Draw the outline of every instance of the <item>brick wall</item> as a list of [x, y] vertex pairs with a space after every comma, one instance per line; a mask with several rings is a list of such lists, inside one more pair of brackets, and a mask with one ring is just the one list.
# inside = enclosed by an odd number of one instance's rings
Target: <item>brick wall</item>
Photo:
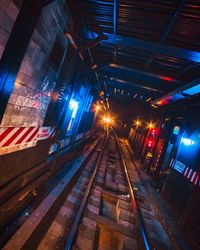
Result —
[[59, 70], [59, 65], [62, 61], [62, 58], [67, 47], [67, 41], [64, 37], [63, 31], [66, 26], [67, 20], [66, 8], [64, 0], [59, 0], [53, 2], [45, 7], [43, 9], [31, 39], [16, 79], [13, 91], [11, 95], [2, 121], [1, 126], [42, 126], [50, 100], [52, 92], [55, 86]]
[[9, 36], [15, 21], [19, 12], [19, 10], [12, 0], [0, 0], [0, 60], [1, 58], [7, 43]]

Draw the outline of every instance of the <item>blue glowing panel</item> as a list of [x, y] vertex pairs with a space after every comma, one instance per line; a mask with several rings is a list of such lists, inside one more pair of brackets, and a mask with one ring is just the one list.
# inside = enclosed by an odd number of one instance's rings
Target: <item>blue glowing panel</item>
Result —
[[189, 138], [182, 138], [181, 142], [186, 146], [191, 146], [195, 144], [195, 141]]
[[71, 118], [75, 118], [78, 108], [78, 102], [73, 99], [71, 99], [69, 103], [69, 107], [72, 111], [73, 109]]
[[98, 37], [98, 34], [92, 31], [85, 29], [84, 32], [84, 36], [88, 39], [94, 39]]
[[190, 138], [182, 137], [180, 144], [179, 153], [177, 159], [177, 160], [181, 162], [187, 166], [193, 167], [195, 163], [198, 156], [199, 148], [199, 144], [196, 138], [196, 141], [195, 138]]
[[190, 60], [192, 60], [193, 62], [193, 60], [197, 62], [200, 62], [200, 53], [195, 51], [191, 51], [190, 54]]
[[200, 84], [197, 85], [188, 89], [182, 92], [185, 94], [192, 95], [194, 95], [200, 93]]
[[173, 101], [179, 100], [185, 98], [184, 96], [180, 94], [177, 94], [171, 97], [173, 98], [169, 99]]
[[185, 168], [185, 164], [181, 163], [183, 162], [177, 161], [176, 161], [174, 165], [174, 170], [175, 168], [178, 172], [183, 173], [183, 172]]

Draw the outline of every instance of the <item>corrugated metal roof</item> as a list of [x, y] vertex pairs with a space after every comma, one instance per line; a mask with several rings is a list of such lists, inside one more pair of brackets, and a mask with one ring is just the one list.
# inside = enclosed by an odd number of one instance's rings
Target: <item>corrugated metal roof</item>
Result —
[[[144, 73], [149, 72], [163, 76], [163, 81], [166, 82], [166, 90], [163, 86], [163, 91], [167, 93], [167, 85], [172, 83], [168, 79], [179, 79], [183, 85], [189, 81], [193, 80], [198, 74], [200, 59], [193, 60], [193, 57], [196, 52], [200, 52], [200, 1], [161, 0], [150, 0], [146, 1], [142, 0], [91, 0], [81, 1], [72, 0], [71, 4], [76, 3], [77, 13], [77, 20], [81, 17], [81, 21], [85, 29], [93, 31], [97, 33], [100, 32], [112, 34], [148, 42], [150, 47], [152, 42], [156, 44], [162, 44], [163, 53], [156, 53], [144, 48], [133, 48], [133, 45], [129, 46], [121, 44], [120, 45], [109, 43], [104, 40], [91, 49], [97, 65], [104, 65], [114, 63], [135, 69], [142, 70]], [[185, 49], [186, 59], [165, 53], [172, 47]], [[174, 85], [174, 89], [180, 86]], [[153, 83], [151, 87], [155, 87]]]

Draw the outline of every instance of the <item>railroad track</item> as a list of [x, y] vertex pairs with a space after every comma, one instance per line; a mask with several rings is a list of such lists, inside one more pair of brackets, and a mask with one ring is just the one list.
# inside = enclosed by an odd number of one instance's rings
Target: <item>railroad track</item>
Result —
[[73, 185], [70, 182], [69, 189], [66, 183], [66, 192], [62, 192], [63, 200], [58, 203], [57, 208], [47, 213], [47, 208], [53, 198], [50, 193], [50, 200], [40, 206], [25, 224], [16, 233], [3, 248], [4, 250], [13, 249], [35, 249], [42, 250], [46, 249], [50, 250], [57, 249], [81, 249], [85, 250], [96, 249], [112, 250], [113, 249], [150, 249], [140, 213], [138, 209], [125, 160], [122, 154], [117, 136], [114, 131], [110, 131], [107, 137], [102, 142], [97, 145], [92, 153], [88, 154], [87, 159], [80, 164], [82, 169], [73, 175], [78, 175]]

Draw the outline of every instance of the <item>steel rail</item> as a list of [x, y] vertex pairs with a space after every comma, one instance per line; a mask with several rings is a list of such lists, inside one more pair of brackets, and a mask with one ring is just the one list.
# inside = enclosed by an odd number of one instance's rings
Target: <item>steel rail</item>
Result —
[[134, 193], [131, 183], [129, 175], [127, 168], [127, 165], [124, 158], [120, 145], [118, 137], [114, 130], [112, 129], [113, 132], [115, 136], [117, 143], [120, 156], [125, 174], [127, 180], [129, 191], [130, 196], [131, 198], [133, 210], [135, 212], [136, 218], [136, 223], [139, 229], [141, 237], [142, 237], [142, 242], [140, 242], [144, 245], [142, 247], [147, 250], [148, 250], [152, 249], [150, 247], [149, 241], [145, 228], [140, 210], [139, 210], [136, 199]]
[[90, 159], [92, 154], [97, 147], [98, 143], [102, 143], [101, 137], [95, 141], [87, 150], [80, 159], [79, 161], [72, 163], [72, 168], [67, 174], [63, 176], [62, 181], [58, 181], [41, 203], [37, 207], [30, 216], [8, 240], [1, 249], [37, 249], [38, 246], [43, 238], [46, 229], [48, 229], [60, 209], [63, 205], [63, 203], [68, 195], [71, 191], [81, 174], [84, 167]]
[[105, 147], [106, 144], [108, 139], [109, 134], [106, 134], [101, 151], [97, 160], [95, 168], [93, 173], [91, 177], [85, 193], [79, 210], [72, 228], [69, 235], [68, 239], [65, 246], [65, 250], [71, 250], [72, 248], [73, 243], [75, 239], [79, 225], [81, 221], [84, 210], [89, 196], [90, 192], [92, 188], [93, 183], [96, 176], [97, 171], [99, 166], [102, 159], [103, 154]]

